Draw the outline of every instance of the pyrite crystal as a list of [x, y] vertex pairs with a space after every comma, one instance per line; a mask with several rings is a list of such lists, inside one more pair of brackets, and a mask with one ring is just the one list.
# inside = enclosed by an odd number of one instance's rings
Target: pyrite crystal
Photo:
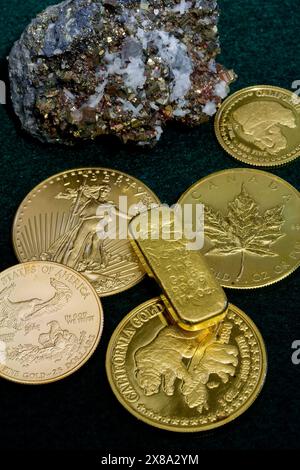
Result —
[[191, 125], [202, 123], [215, 113], [218, 105], [228, 92], [228, 84], [235, 76], [216, 63], [215, 58], [220, 51], [217, 26], [219, 15], [217, 0], [141, 0], [70, 0], [48, 8], [34, 19], [15, 44], [9, 56], [9, 64], [13, 106], [25, 129], [41, 141], [71, 144], [81, 140], [93, 139], [102, 134], [114, 134], [126, 142], [131, 141], [141, 145], [153, 145], [160, 139], [164, 123], [169, 120], [176, 120]]

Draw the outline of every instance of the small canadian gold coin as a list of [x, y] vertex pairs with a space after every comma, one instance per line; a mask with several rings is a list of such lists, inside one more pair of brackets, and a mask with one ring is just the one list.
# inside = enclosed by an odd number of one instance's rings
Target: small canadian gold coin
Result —
[[137, 418], [153, 426], [172, 431], [183, 432], [191, 432], [204, 431], [221, 426], [233, 420], [243, 413], [256, 399], [264, 383], [267, 365], [265, 346], [261, 336], [255, 325], [244, 313], [234, 306], [230, 304], [226, 319], [219, 324], [201, 331], [189, 332], [166, 322], [164, 318], [164, 304], [158, 297], [139, 306], [123, 319], [111, 338], [107, 353], [106, 367], [109, 381], [113, 391], [122, 405]]
[[254, 86], [240, 90], [230, 96], [221, 106], [216, 116], [215, 123], [215, 131], [220, 144], [234, 158], [250, 165], [259, 166], [278, 166], [294, 160], [300, 155], [300, 98], [292, 91], [272, 86]]
[[141, 281], [144, 276], [144, 272], [130, 244], [127, 231], [129, 221], [133, 216], [159, 202], [154, 193], [140, 181], [126, 174], [106, 168], [84, 168], [71, 170], [52, 176], [33, 189], [20, 205], [15, 218], [13, 230], [13, 240], [15, 251], [19, 261], [45, 260], [61, 263], [72, 268], [81, 273], [90, 281], [100, 296], [107, 296], [124, 291]]
[[179, 202], [182, 206], [186, 204], [191, 205], [204, 204], [204, 243], [203, 252], [217, 279], [223, 287], [240, 288], [252, 288], [261, 287], [272, 284], [286, 277], [300, 266], [300, 194], [296, 189], [284, 180], [270, 173], [258, 170], [245, 168], [225, 170], [210, 175], [197, 182], [182, 195]]
[[11, 381], [26, 384], [44, 384], [62, 379], [78, 370], [91, 356], [99, 343], [103, 327], [103, 313], [101, 303], [96, 292], [84, 277], [68, 267], [54, 263], [37, 261], [26, 263], [9, 268], [0, 274], [0, 376]]

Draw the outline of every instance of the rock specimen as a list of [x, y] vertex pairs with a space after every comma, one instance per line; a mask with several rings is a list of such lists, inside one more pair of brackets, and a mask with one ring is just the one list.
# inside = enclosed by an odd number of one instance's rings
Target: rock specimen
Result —
[[13, 106], [25, 129], [33, 135], [43, 141], [70, 144], [80, 140], [93, 139], [102, 134], [115, 134], [125, 142], [132, 141], [140, 145], [153, 145], [159, 140], [165, 122], [172, 119], [191, 125], [196, 125], [205, 121], [216, 112], [217, 106], [228, 93], [228, 84], [235, 76], [216, 63], [215, 57], [220, 52], [217, 25], [219, 14], [216, 0], [68, 0], [60, 4], [48, 8], [34, 19], [15, 44], [9, 56], [9, 64]]

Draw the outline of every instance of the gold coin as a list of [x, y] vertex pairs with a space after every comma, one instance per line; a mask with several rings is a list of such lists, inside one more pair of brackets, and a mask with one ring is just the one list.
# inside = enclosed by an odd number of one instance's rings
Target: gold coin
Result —
[[107, 296], [121, 292], [140, 282], [144, 276], [144, 272], [130, 244], [127, 234], [127, 228], [131, 217], [154, 204], [160, 203], [158, 199], [152, 191], [140, 181], [126, 174], [114, 170], [102, 168], [85, 168], [70, 170], [53, 176], [40, 184], [30, 192], [17, 211], [13, 229], [13, 240], [15, 251], [19, 261], [46, 260], [64, 264], [83, 274], [92, 284], [100, 296]]
[[70, 375], [80, 368], [91, 356], [99, 343], [103, 327], [103, 315], [101, 303], [96, 292], [85, 278], [70, 268], [55, 263], [35, 261], [22, 264], [10, 268], [0, 274], [0, 376], [11, 381], [27, 384], [44, 384], [56, 381]]
[[121, 404], [137, 418], [153, 426], [172, 431], [183, 432], [192, 432], [203, 431], [218, 427], [231, 421], [243, 413], [256, 399], [263, 385], [266, 374], [267, 361], [265, 347], [261, 336], [253, 322], [235, 306], [230, 305], [226, 319], [218, 325], [199, 332], [188, 332], [175, 325], [169, 325], [164, 321], [163, 312], [165, 307], [160, 299], [156, 298], [141, 305], [124, 318], [112, 336], [107, 353], [106, 367], [109, 381], [113, 391]]
[[240, 288], [256, 288], [272, 284], [286, 277], [300, 266], [300, 196], [298, 191], [284, 180], [270, 173], [258, 170], [244, 168], [221, 171], [210, 175], [197, 182], [182, 195], [179, 201], [180, 205], [189, 204], [204, 204], [205, 213], [204, 222], [204, 244], [203, 251], [215, 275], [223, 287]]
[[278, 166], [296, 159], [300, 154], [300, 99], [294, 92], [273, 86], [253, 86], [239, 91], [229, 97], [221, 106], [216, 116], [215, 123], [215, 131], [220, 144], [234, 158], [250, 165], [259, 166]]

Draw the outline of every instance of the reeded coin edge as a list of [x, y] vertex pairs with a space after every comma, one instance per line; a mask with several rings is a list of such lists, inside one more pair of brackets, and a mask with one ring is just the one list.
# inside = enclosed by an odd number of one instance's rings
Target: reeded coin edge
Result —
[[233, 311], [241, 316], [243, 320], [247, 323], [255, 334], [260, 346], [262, 366], [259, 381], [254, 392], [246, 403], [238, 410], [226, 418], [216, 423], [206, 425], [197, 427], [186, 427], [182, 428], [178, 427], [173, 427], [155, 422], [140, 414], [128, 405], [120, 393], [114, 382], [112, 373], [111, 358], [116, 339], [126, 323], [130, 319], [142, 308], [146, 308], [162, 300], [158, 297], [145, 302], [134, 309], [122, 320], [115, 330], [110, 340], [106, 355], [106, 370], [108, 381], [114, 394], [121, 405], [131, 414], [140, 421], [157, 428], [178, 433], [193, 433], [206, 431], [218, 428], [234, 420], [246, 412], [255, 401], [259, 395], [264, 385], [267, 373], [268, 362], [265, 344], [261, 334], [253, 321], [242, 311], [242, 310], [230, 303], [229, 306]]
[[[16, 213], [14, 218], [11, 232], [12, 234], [13, 248], [16, 256], [19, 262], [22, 263], [22, 259], [17, 246], [17, 240], [19, 232], [16, 227], [18, 222], [22, 222], [22, 218], [21, 213], [24, 206], [26, 206], [32, 197], [34, 195], [45, 185], [58, 178], [60, 178], [67, 174], [80, 171], [84, 172], [103, 171], [114, 172], [132, 180], [137, 183], [145, 187], [145, 188], [153, 198], [156, 203], [160, 205], [161, 203], [159, 199], [155, 193], [144, 183], [140, 180], [124, 172], [114, 169], [103, 167], [85, 167], [83, 168], [79, 168], [69, 169], [65, 171], [61, 172], [49, 177], [34, 187], [25, 197], [19, 206]], [[119, 289], [109, 292], [103, 293], [99, 293], [96, 291], [98, 296], [101, 298], [113, 296], [126, 291], [134, 287], [140, 283], [145, 277], [146, 273], [143, 273], [140, 278], [135, 281], [124, 288]]]
[[95, 352], [100, 342], [102, 336], [104, 325], [104, 317], [102, 304], [100, 299], [96, 291], [86, 278], [76, 271], [71, 268], [65, 266], [58, 263], [47, 261], [46, 262], [40, 261], [32, 261], [23, 263], [11, 267], [1, 272], [0, 271], [0, 276], [9, 272], [10, 271], [15, 269], [19, 266], [23, 266], [35, 264], [49, 264], [51, 265], [65, 268], [74, 274], [79, 276], [83, 281], [90, 285], [91, 290], [94, 295], [99, 308], [99, 313], [100, 317], [98, 333], [93, 346], [88, 355], [84, 357], [82, 361], [67, 372], [60, 376], [50, 379], [38, 381], [25, 381], [7, 376], [0, 371], [0, 378], [16, 383], [24, 385], [44, 385], [62, 380], [67, 377], [71, 375], [80, 369], [92, 356]]
[[228, 147], [223, 138], [220, 128], [220, 122], [224, 111], [228, 105], [238, 97], [250, 91], [263, 88], [263, 89], [279, 91], [279, 92], [284, 93], [289, 96], [294, 93], [284, 88], [268, 85], [257, 85], [248, 87], [242, 89], [229, 96], [222, 104], [219, 108], [214, 121], [214, 128], [217, 139], [219, 143], [223, 149], [228, 154], [236, 160], [240, 161], [251, 166], [262, 167], [281, 167], [295, 160], [300, 157], [300, 152], [295, 152], [292, 156], [288, 157], [282, 156], [278, 158], [278, 161], [274, 162], [260, 162], [251, 156], [243, 158], [241, 156], [237, 156], [235, 152]]
[[[200, 184], [205, 182], [219, 174], [229, 173], [234, 172], [248, 172], [259, 173], [264, 174], [270, 176], [270, 174], [273, 178], [286, 185], [300, 198], [300, 192], [292, 185], [288, 182], [282, 178], [270, 172], [258, 169], [248, 168], [232, 168], [218, 171], [211, 174], [202, 178], [192, 185], [183, 193], [178, 201], [178, 204], [182, 204], [182, 202], [187, 195], [195, 188]], [[290, 271], [285, 273], [276, 279], [260, 284], [253, 285], [249, 286], [221, 284], [221, 286], [228, 289], [237, 290], [253, 290], [260, 289], [266, 287], [271, 286], [278, 283], [294, 274], [300, 266], [300, 258], [298, 262]]]

